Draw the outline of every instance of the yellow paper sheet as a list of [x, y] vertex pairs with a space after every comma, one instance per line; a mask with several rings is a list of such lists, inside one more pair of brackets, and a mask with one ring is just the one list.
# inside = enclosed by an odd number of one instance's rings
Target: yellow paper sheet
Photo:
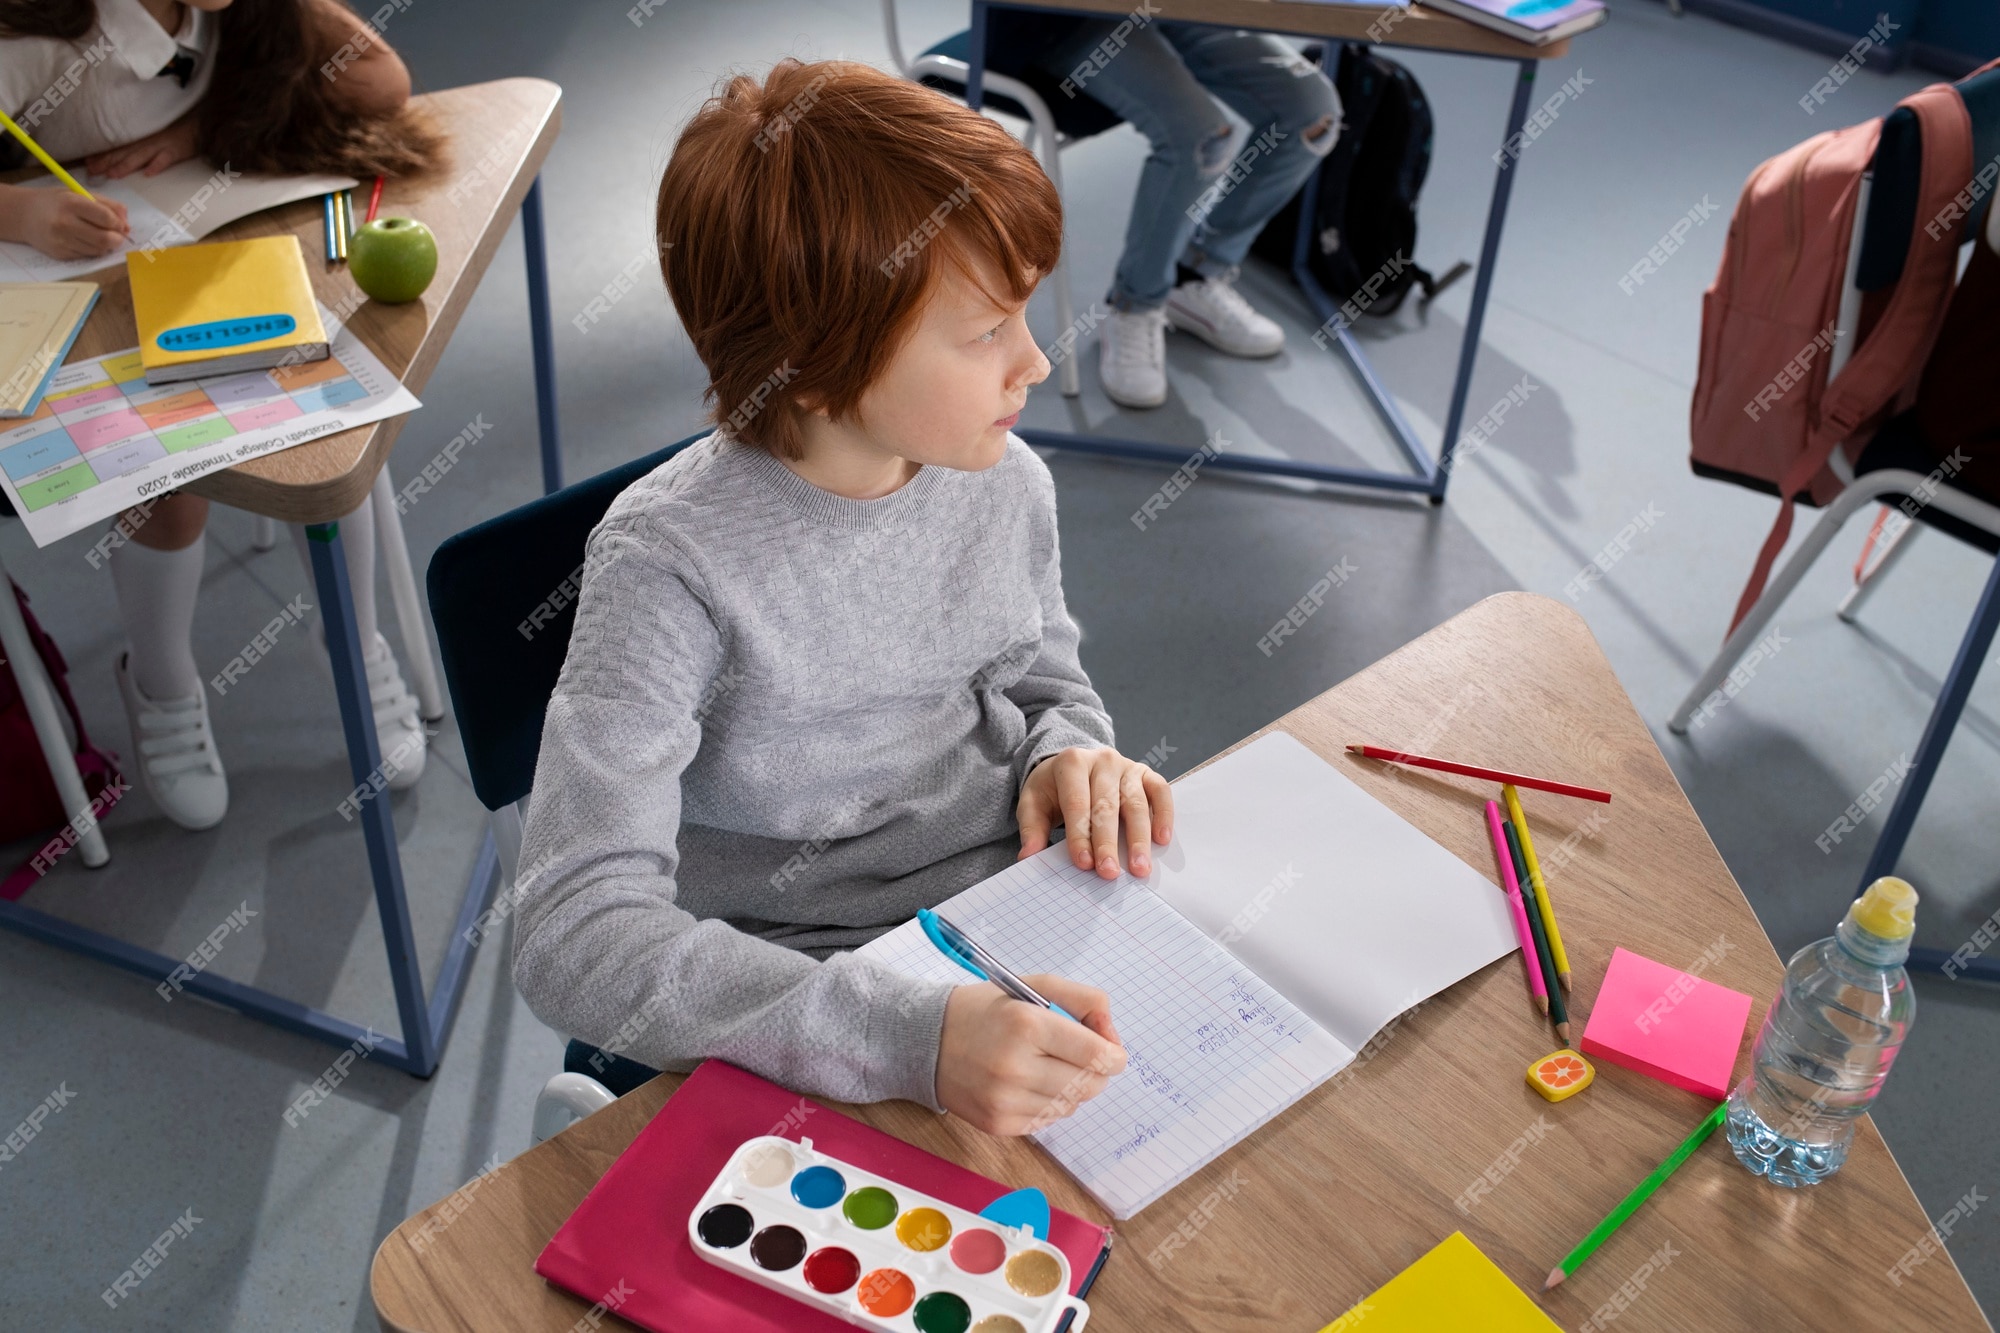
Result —
[[19, 414], [65, 348], [76, 325], [87, 315], [95, 286], [84, 283], [50, 283], [46, 284], [0, 284], [0, 413]]
[[1525, 1333], [1562, 1333], [1552, 1320], [1461, 1232], [1455, 1232], [1368, 1297], [1322, 1329], [1321, 1333]]

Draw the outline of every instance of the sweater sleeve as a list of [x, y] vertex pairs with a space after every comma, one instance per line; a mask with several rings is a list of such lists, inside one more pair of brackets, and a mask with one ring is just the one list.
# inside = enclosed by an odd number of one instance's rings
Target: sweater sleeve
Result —
[[1054, 481], [1040, 458], [1022, 445], [1034, 504], [1030, 571], [1041, 605], [1042, 631], [1038, 654], [1020, 679], [1004, 691], [1028, 720], [1027, 734], [1016, 755], [1015, 781], [1017, 789], [1038, 762], [1066, 748], [1115, 745], [1112, 722], [1079, 660], [1080, 631], [1067, 610], [1062, 587]]
[[516, 984], [533, 1012], [558, 1030], [655, 1068], [687, 1068], [705, 1057], [721, 1058], [803, 1093], [856, 1102], [902, 1098], [936, 1109], [936, 1064], [948, 985], [912, 980], [851, 953], [821, 962], [713, 919], [698, 920], [675, 903], [682, 776], [700, 744], [700, 701], [724, 663], [726, 644], [709, 608], [696, 563], [656, 526], [649, 530], [615, 515], [592, 537], [564, 673], [548, 708], [521, 855], [513, 962]]

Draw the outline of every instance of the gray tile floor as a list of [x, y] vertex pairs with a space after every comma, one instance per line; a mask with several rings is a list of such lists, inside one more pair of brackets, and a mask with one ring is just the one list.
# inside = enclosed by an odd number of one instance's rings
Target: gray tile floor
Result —
[[[1058, 455], [1067, 590], [1086, 634], [1083, 655], [1134, 753], [1166, 741], [1174, 773], [1491, 592], [1517, 586], [1553, 595], [1646, 505], [1661, 518], [1578, 603], [1782, 953], [1828, 931], [1863, 867], [1867, 838], [1822, 855], [1813, 840], [1875, 775], [1914, 744], [1989, 563], [1934, 533], [1917, 546], [1857, 629], [1830, 614], [1861, 533], [1844, 536], [1778, 620], [1793, 643], [1715, 723], [1683, 741], [1659, 725], [1714, 648], [1772, 509], [1767, 500], [1690, 477], [1684, 461], [1700, 292], [1713, 273], [1736, 190], [1755, 163], [1819, 129], [1878, 114], [1925, 77], [1864, 71], [1810, 118], [1795, 105], [1827, 59], [1639, 0], [1617, 0], [1612, 22], [1543, 75], [1548, 90], [1581, 69], [1591, 83], [1523, 157], [1471, 398], [1479, 410], [1528, 374], [1539, 388], [1455, 480], [1445, 508], [1207, 476], [1143, 533], [1127, 517], [1160, 482], [1158, 470]], [[398, 1221], [524, 1145], [534, 1092], [560, 1061], [560, 1041], [513, 996], [500, 937], [481, 950], [443, 1069], [427, 1083], [365, 1064], [296, 1128], [280, 1112], [335, 1052], [186, 999], [167, 1006], [138, 978], [0, 934], [0, 1117], [10, 1124], [62, 1085], [75, 1095], [0, 1179], [0, 1328], [374, 1328], [365, 1275], [375, 1245]], [[581, 333], [569, 319], [649, 245], [650, 192], [677, 129], [721, 74], [788, 55], [885, 60], [878, 9], [866, 1], [659, 6], [636, 29], [622, 6], [425, 1], [391, 17], [387, 32], [428, 88], [533, 73], [565, 86], [565, 131], [545, 174], [567, 466], [579, 478], [692, 432], [702, 378], [658, 285], [642, 284]], [[226, 944], [215, 968], [389, 1031], [395, 1018], [359, 841], [333, 809], [348, 785], [328, 676], [300, 634], [213, 707], [236, 804], [220, 830], [183, 835], [135, 796], [110, 819], [111, 868], [62, 867], [27, 901], [172, 954], [185, 952], [244, 902], [261, 914]], [[1174, 397], [1154, 414], [1119, 413], [1088, 383], [1080, 401], [1037, 392], [1029, 423], [1100, 427], [1189, 446], [1218, 429], [1241, 448], [1390, 465], [1394, 455], [1338, 362], [1306, 341], [1314, 321], [1274, 277], [1252, 274], [1251, 290], [1293, 329], [1289, 353], [1249, 366], [1174, 340]], [[419, 566], [443, 537], [538, 490], [518, 229], [508, 237], [395, 454], [407, 476], [478, 413], [496, 428], [404, 520]], [[1916, 1028], [1876, 1118], [1931, 1213], [2000, 1175], [1991, 1129], [2000, 1094], [2000, 1001], [1927, 978]], [[2000, 680], [1990, 671], [1976, 692], [1902, 867], [1926, 893], [1924, 938], [1953, 947], [2000, 904], [1993, 815], [2000, 784]], [[1511, 69], [1484, 62], [1409, 54], [1440, 124], [1417, 258], [1435, 270], [1476, 252]], [[129, 753], [108, 663], [118, 646], [109, 585], [73, 541], [39, 554], [8, 524], [0, 549], [69, 656], [89, 724]], [[424, 781], [394, 804], [423, 956], [434, 965], [482, 829], [448, 721]], [[221, 663], [308, 581], [289, 548], [254, 554], [247, 516], [218, 511], [196, 634], [200, 661]], [[1463, 282], [1422, 319], [1412, 310], [1361, 331], [1410, 420], [1436, 438], [1470, 290]], [[1068, 154], [1073, 269], [1084, 301], [1106, 281], [1142, 151], [1123, 129]], [[1326, 566], [1346, 555], [1359, 572], [1302, 634], [1268, 659], [1253, 642]], [[2000, 1225], [1983, 1209], [1951, 1237], [1952, 1253], [1989, 1309], [2000, 1308]], [[188, 1208], [203, 1220], [129, 1302], [110, 1312], [95, 1295]], [[1616, 281], [1675, 220], [1706, 197], [1721, 208], [1663, 271], [1628, 296]], [[904, 0], [905, 44], [918, 49], [963, 21], [951, 0]], [[1052, 307], [1039, 297], [1030, 319], [1053, 337]]]

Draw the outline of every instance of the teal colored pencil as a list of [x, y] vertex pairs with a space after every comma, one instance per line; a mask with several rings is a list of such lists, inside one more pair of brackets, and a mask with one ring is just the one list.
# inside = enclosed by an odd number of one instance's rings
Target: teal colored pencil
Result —
[[1625, 1197], [1608, 1216], [1552, 1270], [1545, 1282], [1544, 1291], [1558, 1286], [1658, 1189], [1661, 1184], [1721, 1126], [1727, 1113], [1728, 1102], [1718, 1105], [1667, 1159]]
[[[1570, 1025], [1544, 923], [1538, 910], [1529, 906], [1527, 915], [1548, 994], [1549, 1012], [1559, 1038], [1566, 1047], [1570, 1044]], [[1517, 830], [1510, 820], [1502, 820], [1502, 826], [1520, 883], [1529, 883], [1525, 858]]]

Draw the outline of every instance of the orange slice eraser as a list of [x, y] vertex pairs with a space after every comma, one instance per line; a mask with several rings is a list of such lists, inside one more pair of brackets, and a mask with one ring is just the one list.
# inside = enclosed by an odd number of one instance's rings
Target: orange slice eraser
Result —
[[1549, 1102], [1560, 1102], [1584, 1090], [1594, 1080], [1594, 1068], [1577, 1052], [1566, 1047], [1536, 1061], [1527, 1069], [1527, 1082]]

